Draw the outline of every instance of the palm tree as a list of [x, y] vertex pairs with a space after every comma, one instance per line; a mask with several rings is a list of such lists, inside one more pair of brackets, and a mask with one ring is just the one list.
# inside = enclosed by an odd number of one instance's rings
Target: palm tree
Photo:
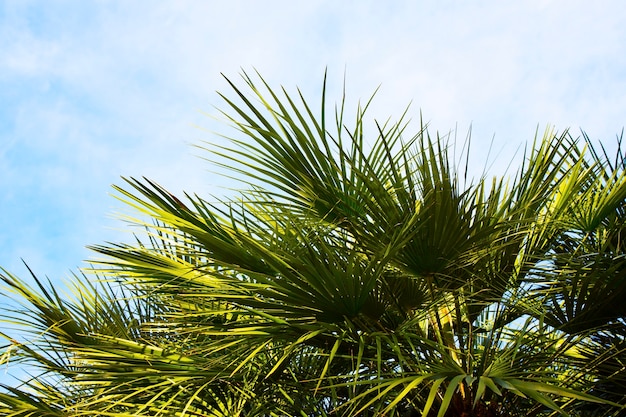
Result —
[[0, 396], [0, 416], [413, 416], [624, 415], [625, 362], [626, 260], [623, 238], [626, 190], [625, 160], [619, 141], [615, 159], [590, 141], [548, 131], [531, 145], [518, 172], [507, 177], [468, 179], [466, 158], [457, 162], [448, 154], [455, 144], [440, 136], [431, 137], [423, 123], [417, 133], [409, 136], [404, 116], [396, 123], [375, 124], [374, 134], [365, 131], [368, 102], [357, 108], [355, 120], [349, 126], [343, 99], [329, 116], [324, 86], [319, 114], [299, 92], [293, 96], [243, 74], [249, 93], [232, 83], [233, 98], [222, 95], [228, 110], [223, 113], [238, 132], [228, 146], [205, 144], [211, 161], [245, 186], [235, 198], [213, 201], [187, 194], [184, 202], [151, 180], [127, 179], [125, 187], [116, 187], [120, 198], [136, 209], [146, 231], [134, 243], [93, 246], [94, 251], [106, 257], [77, 278], [68, 297], [33, 275], [33, 287], [6, 271], [1, 275], [10, 296], [21, 300], [21, 306], [3, 313], [3, 319], [20, 327], [20, 337], [6, 333], [1, 362], [30, 365], [41, 371], [17, 387], [4, 386]]

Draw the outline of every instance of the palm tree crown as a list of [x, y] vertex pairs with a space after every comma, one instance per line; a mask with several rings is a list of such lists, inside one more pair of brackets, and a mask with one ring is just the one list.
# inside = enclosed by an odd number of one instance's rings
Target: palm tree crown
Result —
[[92, 247], [105, 258], [73, 282], [73, 297], [62, 296], [52, 286], [34, 278], [35, 288], [6, 271], [1, 275], [10, 296], [22, 300], [19, 307], [2, 313], [3, 320], [20, 326], [22, 338], [8, 333], [0, 362], [35, 365], [41, 372], [17, 387], [4, 386], [0, 394], [0, 416], [414, 416], [623, 415], [625, 371], [626, 265], [624, 235], [626, 184], [625, 160], [619, 143], [614, 159], [590, 141], [548, 131], [533, 143], [518, 171], [510, 177], [469, 179], [449, 155], [450, 143], [438, 136], [432, 138], [423, 124], [412, 136], [405, 121], [377, 124], [374, 133], [365, 130], [366, 102], [349, 124], [342, 100], [331, 117], [325, 104], [325, 81], [320, 112], [299, 94], [291, 95], [243, 74], [249, 93], [229, 81], [233, 96], [222, 95], [227, 109], [223, 113], [238, 132], [228, 146], [205, 145], [212, 162], [245, 185], [238, 197], [214, 203], [193, 194], [181, 200], [150, 180], [128, 179], [117, 195], [151, 221], [134, 220], [147, 230], [132, 244], [109, 244]]

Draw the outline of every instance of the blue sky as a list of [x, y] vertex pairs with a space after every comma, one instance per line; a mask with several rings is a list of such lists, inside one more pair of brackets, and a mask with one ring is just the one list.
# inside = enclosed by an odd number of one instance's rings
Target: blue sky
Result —
[[626, 10], [620, 0], [591, 3], [577, 0], [475, 1], [293, 1], [166, 1], [0, 0], [0, 266], [24, 276], [23, 258], [37, 274], [61, 281], [91, 256], [84, 245], [128, 239], [127, 226], [114, 216], [127, 210], [111, 196], [111, 184], [121, 184], [120, 176], [149, 177], [177, 194], [185, 190], [206, 196], [223, 194], [224, 183], [213, 175], [192, 144], [220, 140], [209, 131], [229, 132], [223, 125], [202, 113], [214, 114], [221, 101], [215, 91], [229, 91], [220, 72], [236, 80], [241, 69], [251, 72], [254, 67], [273, 85], [298, 86], [312, 99], [318, 98], [324, 70], [328, 68], [330, 91], [338, 100], [345, 71], [349, 102], [367, 97], [381, 85], [371, 116], [381, 119], [400, 115], [409, 102], [417, 130], [420, 109], [434, 132], [457, 129], [461, 139], [472, 125], [475, 165], [481, 168], [493, 138], [496, 165], [504, 167], [516, 151], [547, 126], [579, 132], [581, 127], [594, 139], [612, 144], [626, 123]]

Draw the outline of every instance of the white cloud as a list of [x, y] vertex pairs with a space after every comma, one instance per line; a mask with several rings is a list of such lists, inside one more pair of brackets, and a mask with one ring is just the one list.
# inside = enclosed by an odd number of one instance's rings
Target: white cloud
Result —
[[[412, 100], [412, 117], [417, 119], [420, 108], [433, 127], [445, 132], [458, 126], [461, 139], [472, 122], [476, 147], [484, 147], [496, 135], [495, 149], [503, 148], [501, 160], [505, 163], [520, 144], [531, 139], [537, 125], [555, 124], [559, 129], [585, 127], [593, 137], [611, 138], [623, 128], [626, 111], [626, 29], [621, 25], [626, 15], [618, 0], [595, 6], [579, 1], [534, 1], [511, 3], [483, 1], [469, 3], [399, 1], [387, 4], [373, 1], [249, 2], [57, 2], [12, 2], [6, 8], [0, 31], [0, 76], [4, 105], [0, 105], [2, 211], [15, 214], [23, 204], [67, 222], [66, 236], [48, 234], [44, 227], [28, 235], [35, 251], [51, 242], [79, 245], [100, 242], [97, 224], [119, 205], [108, 197], [108, 183], [119, 183], [119, 175], [149, 176], [177, 192], [184, 189], [205, 194], [219, 192], [207, 165], [192, 155], [200, 153], [187, 145], [217, 138], [190, 126], [226, 130], [197, 111], [213, 112], [212, 105], [222, 105], [214, 90], [229, 91], [219, 72], [237, 81], [240, 69], [258, 68], [271, 85], [300, 86], [306, 95], [317, 100], [324, 69], [329, 68], [330, 99], [339, 98], [345, 68], [349, 103], [368, 96], [382, 83], [371, 113], [382, 119], [399, 115]], [[17, 220], [0, 232], [7, 246], [21, 231]], [[8, 262], [20, 245], [0, 259], [0, 264]], [[41, 259], [51, 256], [41, 249]]]

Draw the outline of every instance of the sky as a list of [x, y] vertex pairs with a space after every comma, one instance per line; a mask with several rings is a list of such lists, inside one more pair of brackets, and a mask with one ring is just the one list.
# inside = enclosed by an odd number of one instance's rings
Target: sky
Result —
[[122, 177], [148, 177], [179, 195], [185, 191], [207, 197], [223, 195], [225, 184], [202, 158], [208, 156], [193, 145], [222, 140], [214, 132], [234, 133], [218, 117], [218, 108], [225, 106], [216, 91], [231, 93], [222, 73], [242, 86], [240, 73], [257, 71], [273, 86], [294, 92], [298, 86], [311, 101], [319, 100], [324, 71], [328, 71], [329, 101], [340, 100], [344, 79], [348, 103], [353, 110], [359, 99], [365, 100], [380, 86], [369, 116], [382, 120], [398, 118], [410, 103], [409, 115], [417, 132], [421, 113], [432, 132], [453, 133], [462, 141], [471, 127], [473, 152], [470, 164], [481, 168], [489, 161], [498, 167], [506, 167], [515, 154], [548, 126], [578, 135], [582, 129], [595, 140], [611, 145], [626, 124], [626, 11], [621, 0], [605, 0], [593, 3], [576, 0], [474, 1], [374, 0], [243, 1], [85, 0], [0, 0], [0, 266], [20, 276], [28, 275], [23, 260], [39, 275], [60, 283], [93, 257], [85, 245], [128, 240], [130, 227], [119, 219], [120, 213], [133, 213], [113, 197], [112, 184], [122, 185]]

